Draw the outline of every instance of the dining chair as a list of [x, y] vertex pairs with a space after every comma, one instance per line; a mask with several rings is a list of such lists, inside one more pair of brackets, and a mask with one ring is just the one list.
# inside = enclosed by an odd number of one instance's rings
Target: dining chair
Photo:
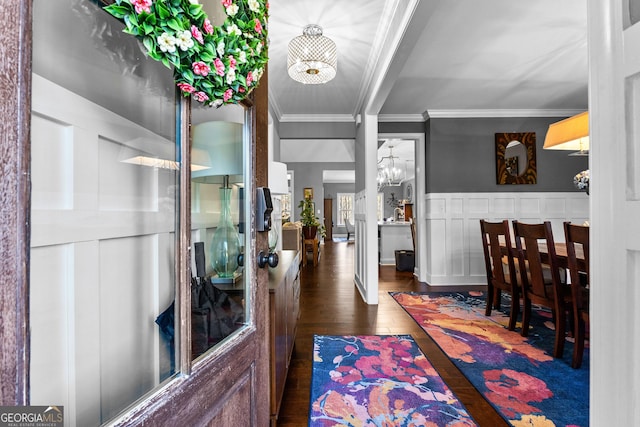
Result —
[[540, 224], [527, 224], [514, 220], [513, 225], [523, 298], [522, 336], [528, 336], [531, 316], [532, 303], [551, 308], [555, 325], [555, 335], [553, 356], [560, 359], [563, 355], [566, 327], [566, 318], [565, 313], [570, 302], [570, 288], [562, 282], [557, 260], [551, 224], [548, 220]]
[[[488, 288], [485, 315], [490, 317], [492, 308], [500, 309], [501, 291], [505, 291], [511, 294], [511, 302], [508, 329], [514, 331], [520, 308], [520, 294], [513, 254], [511, 235], [508, 221], [504, 220], [500, 222], [488, 222], [480, 219], [480, 224], [485, 262]], [[502, 253], [501, 240], [503, 241], [506, 249], [506, 254]]]
[[[575, 341], [572, 362], [572, 368], [579, 368], [582, 363], [585, 340], [585, 332], [586, 326], [589, 322], [589, 226], [575, 225], [568, 222], [563, 222], [567, 252], [567, 261], [571, 284], [571, 291], [573, 310], [573, 328]], [[579, 265], [577, 253], [581, 249], [582, 253], [581, 260], [584, 260], [584, 264]]]

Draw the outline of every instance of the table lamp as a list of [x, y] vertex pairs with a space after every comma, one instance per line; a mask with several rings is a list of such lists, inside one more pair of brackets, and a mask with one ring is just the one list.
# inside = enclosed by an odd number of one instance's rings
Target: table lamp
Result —
[[211, 266], [216, 273], [211, 279], [213, 283], [234, 283], [239, 276], [238, 269], [238, 256], [240, 252], [240, 238], [231, 218], [231, 196], [232, 192], [231, 183], [243, 183], [243, 163], [242, 124], [222, 121], [211, 121], [196, 125], [193, 129], [192, 163], [204, 166], [201, 170], [192, 171], [191, 176], [193, 182], [209, 184], [221, 184], [220, 191], [221, 210], [220, 219], [210, 243]]

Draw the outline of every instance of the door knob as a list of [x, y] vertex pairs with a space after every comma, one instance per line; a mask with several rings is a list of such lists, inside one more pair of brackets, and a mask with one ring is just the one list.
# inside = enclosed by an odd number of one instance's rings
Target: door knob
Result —
[[279, 261], [279, 257], [278, 257], [277, 253], [268, 253], [266, 254], [262, 251], [260, 251], [258, 255], [258, 265], [260, 268], [264, 268], [267, 264], [271, 267], [273, 268], [277, 266]]

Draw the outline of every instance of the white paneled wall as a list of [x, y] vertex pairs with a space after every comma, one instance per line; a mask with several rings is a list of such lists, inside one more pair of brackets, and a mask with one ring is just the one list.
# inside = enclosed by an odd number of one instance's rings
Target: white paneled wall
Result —
[[480, 233], [479, 220], [499, 221], [505, 219], [534, 223], [551, 220], [555, 241], [564, 241], [562, 222], [569, 221], [582, 224], [589, 219], [588, 196], [584, 193], [573, 192], [553, 193], [528, 193], [436, 193], [425, 195], [426, 217], [418, 220], [418, 227], [425, 226], [427, 235], [426, 248], [427, 265], [426, 282], [432, 285], [459, 285], [486, 284], [486, 275]]
[[174, 296], [175, 222], [175, 171], [122, 163], [119, 157], [123, 146], [136, 148], [136, 141], [151, 141], [159, 148], [175, 152], [174, 143], [34, 74], [33, 83], [32, 155], [32, 186], [30, 308], [31, 347], [30, 398], [33, 405], [64, 405], [67, 425], [87, 426], [100, 425], [157, 385], [170, 370], [170, 355], [154, 320], [172, 301]]
[[[366, 195], [365, 191], [361, 191], [354, 195], [354, 218], [355, 240], [355, 255], [354, 270], [355, 282], [364, 300], [366, 300], [368, 282], [367, 271], [367, 248], [366, 217]], [[373, 262], [373, 258], [369, 257], [369, 262]]]

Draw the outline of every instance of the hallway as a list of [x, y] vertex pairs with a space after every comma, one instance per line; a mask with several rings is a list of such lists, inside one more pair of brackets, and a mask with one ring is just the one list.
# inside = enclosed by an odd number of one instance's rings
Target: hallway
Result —
[[[448, 291], [456, 289], [442, 287], [434, 288], [416, 281], [411, 272], [397, 272], [393, 266], [379, 267], [379, 305], [371, 306], [364, 303], [354, 283], [353, 262], [354, 242], [326, 242], [323, 246], [319, 264], [316, 268], [309, 264], [301, 270], [300, 315], [293, 353], [278, 419], [278, 426], [300, 427], [308, 424], [313, 345], [313, 335], [364, 335], [411, 334], [443, 379], [462, 402], [479, 425], [493, 427], [508, 425], [463, 376], [437, 346], [389, 295], [388, 291]], [[464, 287], [468, 291], [474, 288]]]

